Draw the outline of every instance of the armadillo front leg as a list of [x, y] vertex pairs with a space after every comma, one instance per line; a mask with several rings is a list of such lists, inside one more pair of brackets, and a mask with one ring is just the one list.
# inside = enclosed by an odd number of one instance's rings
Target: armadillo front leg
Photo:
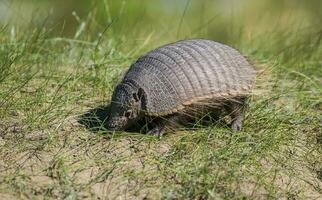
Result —
[[179, 120], [179, 116], [175, 115], [165, 118], [161, 118], [157, 119], [153, 122], [153, 128], [146, 134], [153, 135], [160, 137], [164, 134], [168, 132], [170, 132], [177, 128], [178, 128], [180, 119]]
[[243, 111], [242, 113], [242, 109], [239, 109], [235, 111], [232, 115], [232, 121], [231, 126], [232, 130], [236, 131], [240, 131], [242, 127], [244, 116]]
[[245, 99], [241, 99], [239, 102], [235, 102], [231, 103], [230, 108], [229, 110], [230, 114], [232, 120], [231, 125], [232, 130], [236, 131], [240, 131], [242, 127], [244, 116], [244, 111]]

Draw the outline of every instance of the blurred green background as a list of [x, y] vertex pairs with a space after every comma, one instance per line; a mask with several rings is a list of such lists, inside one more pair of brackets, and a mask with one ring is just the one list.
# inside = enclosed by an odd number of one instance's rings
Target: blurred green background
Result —
[[[317, 54], [312, 52], [318, 51], [322, 36], [322, 0], [316, 0], [218, 0], [119, 0], [115, 1], [109, 0], [57, 0], [53, 1], [45, 0], [0, 0], [0, 24], [7, 35], [5, 42], [9, 38], [14, 41], [39, 32], [36, 36], [48, 41], [62, 41], [69, 45], [74, 50], [68, 58], [70, 64], [74, 60], [89, 64], [108, 63], [112, 60], [117, 60], [115, 53], [120, 53], [132, 61], [144, 52], [164, 44], [187, 38], [206, 38], [227, 44], [238, 49], [244, 54], [258, 60], [263, 59], [273, 61], [278, 58], [290, 67], [307, 75], [322, 76], [322, 72], [316, 71], [317, 66], [301, 62], [318, 59]], [[77, 56], [75, 45], [80, 48]], [[88, 46], [95, 46], [94, 50], [89, 49]]]
[[151, 33], [170, 38], [199, 37], [211, 37], [221, 41], [228, 41], [243, 35], [249, 39], [255, 36], [260, 32], [279, 30], [289, 30], [290, 28], [320, 30], [322, 25], [321, 21], [322, 17], [322, 0], [316, 0], [225, 0], [150, 0], [42, 0], [0, 0], [0, 23], [10, 26], [10, 28], [21, 29], [33, 27], [45, 26], [50, 29], [52, 34], [58, 34], [67, 37], [74, 37], [77, 31], [83, 31], [90, 32], [94, 36], [102, 32], [108, 27], [115, 33], [130, 36], [132, 35], [146, 37], [147, 34]]

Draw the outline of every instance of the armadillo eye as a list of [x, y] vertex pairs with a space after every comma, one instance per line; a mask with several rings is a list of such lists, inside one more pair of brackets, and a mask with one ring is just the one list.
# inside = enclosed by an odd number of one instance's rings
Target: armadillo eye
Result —
[[125, 112], [124, 116], [128, 118], [132, 116], [132, 110], [129, 110]]

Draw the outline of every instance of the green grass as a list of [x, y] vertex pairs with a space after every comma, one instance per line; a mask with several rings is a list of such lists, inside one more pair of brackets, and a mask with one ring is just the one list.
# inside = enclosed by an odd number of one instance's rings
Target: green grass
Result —
[[[274, 199], [278, 198], [299, 199], [322, 199], [322, 193], [322, 58], [321, 27], [317, 26], [319, 20], [297, 11], [285, 19], [275, 23], [274, 18], [290, 11], [285, 8], [271, 16], [262, 16], [260, 11], [251, 14], [251, 19], [247, 19], [248, 15], [223, 17], [220, 11], [215, 21], [209, 21], [215, 14], [209, 11], [200, 16], [198, 9], [205, 8], [191, 0], [191, 5], [178, 14], [169, 14], [160, 8], [146, 13], [131, 2], [124, 4], [124, 12], [110, 11], [118, 20], [113, 23], [110, 15], [106, 24], [98, 19], [106, 17], [100, 6], [94, 7], [93, 13], [81, 19], [71, 36], [60, 35], [58, 31], [44, 24], [39, 27], [15, 28], [9, 24], [0, 28], [0, 199], [76, 199], [89, 198], [114, 199], [120, 196], [124, 198], [151, 199]], [[129, 65], [142, 54], [162, 44], [189, 37], [202, 37], [224, 42], [237, 48], [256, 63], [257, 69], [264, 72], [259, 74], [255, 93], [251, 99], [242, 132], [233, 132], [228, 128], [214, 125], [196, 130], [179, 131], [159, 139], [138, 133], [106, 134], [102, 128], [97, 131], [88, 129], [78, 121], [88, 111], [108, 104], [113, 88]]]

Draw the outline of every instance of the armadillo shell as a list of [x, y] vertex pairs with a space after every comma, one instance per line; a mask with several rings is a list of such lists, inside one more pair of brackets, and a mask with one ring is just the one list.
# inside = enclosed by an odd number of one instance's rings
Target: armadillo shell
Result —
[[212, 99], [227, 96], [227, 97], [245, 93], [250, 90], [256, 73], [254, 69], [238, 51], [226, 45], [213, 41], [201, 39], [195, 39], [181, 41], [163, 46], [149, 52], [137, 60], [130, 68], [126, 74], [122, 82], [129, 82], [140, 87], [145, 91], [146, 97], [146, 111], [148, 115], [157, 116], [161, 116], [173, 113], [183, 109], [188, 105], [207, 99]]

